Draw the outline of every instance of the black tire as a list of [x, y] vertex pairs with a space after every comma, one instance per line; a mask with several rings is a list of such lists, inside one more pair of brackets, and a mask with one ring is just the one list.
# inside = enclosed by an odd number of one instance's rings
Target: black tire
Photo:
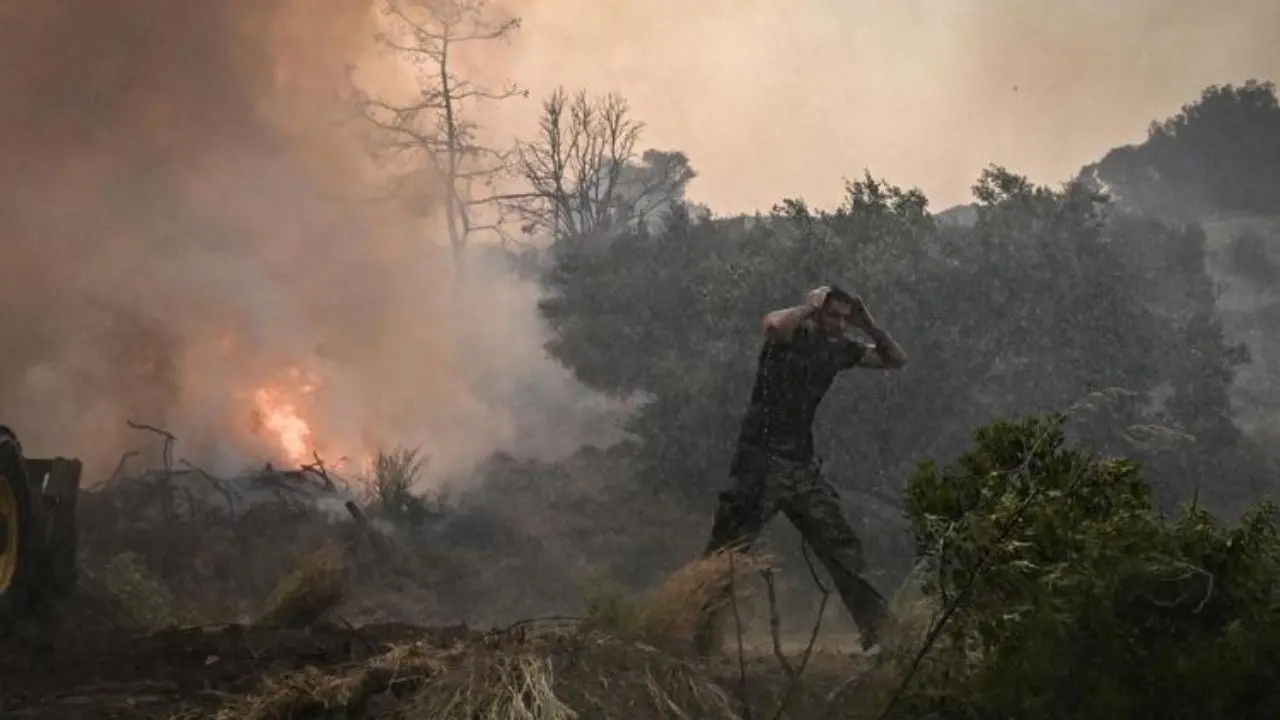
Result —
[[38, 552], [30, 493], [20, 446], [12, 434], [0, 430], [0, 512], [3, 516], [4, 538], [0, 540], [0, 623], [0, 632], [8, 631], [19, 619], [25, 616], [34, 575], [38, 568]]

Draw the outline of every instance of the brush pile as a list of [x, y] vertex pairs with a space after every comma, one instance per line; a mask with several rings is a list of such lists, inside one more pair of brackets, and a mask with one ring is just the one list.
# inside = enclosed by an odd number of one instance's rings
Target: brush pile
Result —
[[424, 640], [398, 645], [372, 660], [327, 669], [309, 668], [265, 681], [256, 691], [217, 710], [189, 712], [187, 718], [263, 720], [338, 717], [412, 717], [465, 720], [473, 718], [535, 718], [553, 720], [586, 717], [630, 719], [672, 717], [737, 718], [733, 701], [724, 689], [692, 665], [643, 645], [622, 642], [606, 635], [521, 627], [496, 632], [477, 633], [452, 645], [436, 645]]
[[762, 561], [724, 555], [691, 563], [633, 604], [596, 605], [587, 618], [529, 620], [486, 631], [459, 625], [429, 628], [400, 624], [351, 625], [333, 612], [345, 598], [343, 555], [325, 546], [280, 580], [257, 618], [246, 624], [170, 628], [143, 634], [134, 626], [76, 627], [78, 641], [49, 645], [47, 632], [10, 644], [0, 655], [0, 714], [7, 718], [173, 718], [177, 720], [258, 720], [320, 718], [401, 718], [525, 720], [696, 718], [732, 720], [759, 713], [743, 709], [751, 706], [770, 716], [783, 698], [790, 698], [790, 711], [777, 717], [808, 717], [843, 688], [860, 663], [846, 655], [818, 653], [802, 686], [762, 652], [708, 662], [692, 658], [688, 642], [698, 610], [728, 581], [744, 585]]
[[[555, 540], [531, 535], [488, 502], [445, 501], [413, 493], [419, 461], [411, 451], [379, 454], [372, 477], [347, 478], [317, 462], [290, 471], [268, 465], [219, 477], [182, 460], [173, 461], [167, 444], [162, 467], [128, 472], [128, 456], [110, 480], [83, 492], [77, 511], [84, 574], [99, 578], [119, 595], [134, 599], [145, 626], [159, 628], [170, 624], [247, 623], [260, 614], [261, 605], [283, 577], [308, 564], [319, 551], [330, 554], [330, 571], [339, 566], [347, 587], [343, 616], [354, 622], [446, 624], [463, 619], [497, 625], [528, 616], [562, 612], [566, 595], [577, 595], [573, 560], [549, 545]], [[509, 592], [513, 583], [522, 591]]]
[[193, 622], [244, 622], [258, 613], [260, 604], [282, 577], [301, 565], [319, 548], [332, 544], [368, 555], [370, 549], [345, 505], [354, 495], [329, 477], [313, 470], [286, 471], [267, 467], [221, 479], [197, 469], [155, 470], [113, 480], [83, 493], [77, 517], [84, 574], [98, 579], [116, 591], [146, 605], [144, 622], [154, 627]]
[[[83, 580], [78, 597], [53, 609], [37, 626], [0, 644], [0, 716], [7, 718], [166, 718], [204, 720], [291, 718], [482, 718], [489, 719], [810, 717], [842, 693], [862, 662], [844, 653], [791, 647], [793, 661], [804, 651], [806, 672], [785, 661], [774, 626], [773, 642], [747, 636], [760, 599], [758, 576], [773, 559], [722, 554], [683, 566], [645, 594], [590, 592], [581, 617], [550, 619], [538, 595], [552, 585], [563, 599], [565, 585], [538, 544], [483, 510], [409, 503], [395, 489], [413, 482], [371, 484], [380, 491], [363, 499], [321, 466], [285, 471], [268, 467], [221, 479], [191, 465], [176, 469], [166, 453], [164, 468], [116, 478], [85, 493], [79, 506]], [[716, 606], [727, 653], [711, 661], [694, 657], [692, 642], [702, 609]], [[456, 620], [464, 616], [494, 629], [478, 630]]]

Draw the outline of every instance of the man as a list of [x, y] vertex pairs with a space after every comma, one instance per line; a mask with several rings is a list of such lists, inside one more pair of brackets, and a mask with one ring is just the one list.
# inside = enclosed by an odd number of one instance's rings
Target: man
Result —
[[[770, 313], [763, 318], [764, 340], [751, 399], [742, 426], [731, 470], [733, 486], [721, 494], [706, 555], [728, 548], [747, 550], [778, 511], [784, 512], [828, 570], [843, 601], [857, 624], [865, 649], [874, 646], [887, 609], [885, 599], [861, 576], [864, 566], [861, 543], [843, 513], [836, 489], [822, 476], [820, 462], [813, 450], [812, 423], [818, 406], [839, 372], [852, 368], [899, 369], [907, 362], [902, 348], [876, 322], [862, 300], [837, 287], [822, 287], [810, 293], [806, 304]], [[713, 616], [706, 612], [696, 640], [702, 654], [711, 652]], [[850, 326], [869, 336], [875, 345], [868, 347], [844, 335]]]

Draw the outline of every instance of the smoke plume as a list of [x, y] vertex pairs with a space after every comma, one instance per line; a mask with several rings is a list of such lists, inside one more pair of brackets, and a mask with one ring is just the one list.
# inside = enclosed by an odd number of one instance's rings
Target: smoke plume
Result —
[[[33, 454], [80, 455], [99, 478], [123, 451], [156, 442], [125, 425], [126, 420], [163, 427], [179, 436], [179, 455], [223, 472], [263, 458], [287, 463], [320, 451], [330, 463], [393, 444], [421, 445], [439, 470], [462, 469], [492, 449], [515, 443], [539, 451], [544, 426], [527, 407], [531, 388], [573, 407], [577, 387], [539, 352], [541, 338], [529, 298], [496, 274], [477, 273], [484, 308], [462, 318], [446, 295], [451, 268], [424, 219], [356, 201], [370, 172], [355, 133], [339, 122], [348, 66], [368, 51], [375, 15], [368, 0], [327, 3], [322, 13], [309, 0], [2, 0], [0, 9], [0, 235], [5, 253], [0, 268], [0, 409]], [[572, 413], [554, 430], [557, 436], [573, 435]]]
[[[375, 0], [327, 2], [323, 13], [309, 0], [0, 0], [0, 298], [0, 420], [17, 428], [32, 453], [79, 454], [99, 470], [147, 439], [124, 425], [126, 419], [162, 426], [179, 435], [184, 458], [220, 466], [315, 449], [330, 459], [396, 443], [421, 444], [438, 468], [462, 468], [496, 447], [555, 453], [574, 446], [609, 406], [585, 392], [543, 355], [531, 288], [518, 285], [480, 264], [460, 305], [446, 296], [451, 272], [432, 219], [355, 201], [371, 171], [354, 133], [338, 122], [347, 66], [367, 56], [375, 30]], [[1280, 5], [1263, 0], [1028, 3], [1012, 0], [888, 4], [869, 0], [588, 2], [584, 0], [504, 0], [501, 7], [525, 19], [512, 46], [468, 57], [464, 72], [481, 82], [517, 81], [541, 97], [557, 86], [623, 93], [646, 128], [645, 145], [685, 151], [699, 173], [690, 194], [721, 212], [766, 208], [785, 195], [832, 203], [842, 178], [867, 168], [896, 182], [922, 186], [938, 206], [962, 201], [982, 165], [997, 161], [1046, 182], [1060, 180], [1118, 143], [1138, 140], [1149, 121], [1173, 112], [1206, 85], [1280, 73], [1280, 54], [1269, 30], [1280, 23]], [[496, 143], [535, 131], [536, 101], [492, 106], [479, 121]]]
[[[647, 122], [646, 143], [686, 152], [699, 172], [690, 194], [719, 212], [751, 212], [795, 195], [823, 205], [840, 200], [843, 177], [858, 177], [864, 168], [900, 184], [921, 186], [938, 208], [971, 200], [969, 188], [985, 165], [997, 161], [1047, 184], [1063, 181], [1119, 144], [1141, 141], [1150, 121], [1173, 114], [1208, 85], [1280, 76], [1280, 46], [1273, 39], [1280, 22], [1280, 4], [1272, 0], [1125, 0], [1063, 0], [951, 0], [947, 2], [862, 0], [651, 0], [647, 2], [582, 0], [509, 0], [526, 21], [510, 63], [537, 97], [558, 85], [618, 91], [628, 97], [638, 118]], [[529, 106], [507, 105], [513, 128], [529, 127]]]

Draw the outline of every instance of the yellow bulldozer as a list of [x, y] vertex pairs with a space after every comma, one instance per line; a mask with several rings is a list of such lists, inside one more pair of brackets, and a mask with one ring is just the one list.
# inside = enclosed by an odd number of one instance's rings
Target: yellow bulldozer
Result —
[[79, 460], [60, 457], [35, 459], [25, 457], [15, 432], [0, 425], [0, 634], [11, 629], [17, 621], [30, 617], [39, 617], [57, 597], [73, 591], [77, 580], [76, 502], [79, 493], [82, 465]]

